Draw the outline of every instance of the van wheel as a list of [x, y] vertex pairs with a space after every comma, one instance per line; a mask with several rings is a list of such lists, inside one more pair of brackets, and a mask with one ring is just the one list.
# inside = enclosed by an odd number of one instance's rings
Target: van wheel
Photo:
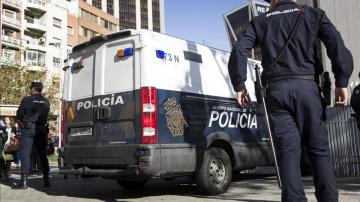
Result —
[[206, 150], [204, 155], [204, 159], [202, 165], [195, 178], [198, 186], [201, 192], [205, 194], [212, 195], [222, 194], [227, 190], [231, 183], [232, 177], [232, 165], [229, 157], [227, 153], [223, 149], [217, 148], [211, 148]]
[[136, 190], [144, 188], [144, 187], [147, 182], [147, 180], [137, 181], [129, 181], [121, 180], [117, 180], [117, 182], [120, 186], [126, 190]]

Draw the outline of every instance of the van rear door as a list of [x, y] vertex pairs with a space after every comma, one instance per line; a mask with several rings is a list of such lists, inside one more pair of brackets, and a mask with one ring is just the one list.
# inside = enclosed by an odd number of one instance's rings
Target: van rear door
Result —
[[[98, 144], [102, 146], [107, 145], [120, 145], [133, 144], [137, 142], [135, 137], [136, 131], [135, 122], [135, 105], [136, 101], [135, 90], [135, 81], [136, 71], [140, 68], [136, 68], [136, 65], [139, 65], [138, 58], [139, 53], [136, 50], [136, 46], [139, 42], [139, 36], [137, 35], [120, 40], [111, 41], [103, 45], [102, 50], [102, 54], [96, 57], [95, 82], [94, 101], [96, 106], [101, 106], [94, 109], [94, 117], [95, 129], [99, 137]], [[103, 150], [110, 147], [99, 147], [101, 151], [99, 151], [98, 156], [114, 157], [118, 157], [125, 154], [115, 153], [110, 151], [106, 152]]]
[[[92, 105], [93, 101], [94, 85], [95, 52], [99, 46], [93, 45], [91, 48], [75, 51], [71, 56], [69, 69], [66, 72], [64, 97], [67, 102], [66, 126], [66, 130], [67, 134], [66, 138], [66, 146], [93, 146], [97, 145], [97, 138], [94, 131], [93, 112], [94, 114]], [[90, 151], [86, 154], [90, 155], [95, 151]]]
[[[141, 74], [137, 72], [140, 68], [139, 55], [139, 51], [136, 51], [136, 46], [139, 42], [140, 35], [129, 35], [120, 37], [101, 40], [81, 46], [81, 48], [76, 48], [72, 54], [73, 67], [66, 72], [65, 87], [65, 96], [67, 101], [67, 120], [65, 126], [67, 133], [65, 147], [65, 163], [76, 167], [85, 166], [91, 167], [93, 166], [110, 167], [135, 164], [136, 160], [134, 154], [140, 141], [140, 137], [136, 138], [136, 134], [140, 134], [136, 127], [135, 107], [138, 102], [135, 89], [136, 76]], [[82, 64], [84, 68], [74, 69], [78, 62]]]

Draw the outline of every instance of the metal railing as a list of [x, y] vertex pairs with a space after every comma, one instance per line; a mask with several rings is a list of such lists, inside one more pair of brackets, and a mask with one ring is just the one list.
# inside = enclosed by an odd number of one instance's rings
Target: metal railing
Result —
[[[356, 118], [352, 116], [354, 113], [349, 105], [348, 107], [342, 108], [332, 107], [327, 109], [327, 117], [326, 126], [328, 133], [330, 152], [331, 157], [334, 171], [335, 175], [339, 177], [347, 177], [360, 176], [360, 130], [357, 126]], [[274, 167], [257, 167], [256, 169], [248, 170], [241, 172], [245, 174], [266, 175], [276, 175]]]
[[34, 66], [41, 67], [45, 67], [45, 62], [44, 61], [32, 60], [26, 60], [25, 62], [27, 66]]
[[20, 46], [21, 44], [21, 40], [11, 36], [3, 35], [2, 34], [1, 38], [3, 42], [5, 42]]
[[3, 0], [4, 2], [14, 5], [18, 7], [22, 7], [20, 6], [22, 5], [20, 0]]
[[27, 0], [28, 3], [39, 4], [37, 5], [45, 6], [47, 2], [47, 0]]
[[31, 39], [27, 38], [26, 40], [25, 38], [25, 43], [28, 45], [35, 45], [45, 47], [45, 40], [37, 39]]
[[344, 108], [328, 108], [327, 113], [328, 118], [327, 122], [327, 126], [329, 137], [330, 150], [335, 174], [338, 176], [360, 176], [360, 130], [358, 129], [356, 119], [352, 115], [354, 113], [350, 107]]
[[3, 23], [7, 23], [18, 26], [19, 28], [21, 24], [20, 25], [20, 21], [15, 18], [7, 17], [9, 16], [2, 15]]
[[38, 25], [42, 26], [46, 26], [46, 24], [42, 21], [38, 19], [26, 19], [26, 22], [30, 24]]

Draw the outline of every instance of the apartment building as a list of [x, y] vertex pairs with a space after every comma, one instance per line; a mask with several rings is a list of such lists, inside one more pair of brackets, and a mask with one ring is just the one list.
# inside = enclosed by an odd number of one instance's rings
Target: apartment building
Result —
[[59, 77], [62, 62], [66, 57], [66, 51], [67, 37], [66, 31], [67, 27], [67, 14], [66, 7], [61, 4], [66, 1], [56, 0], [2, 0], [2, 23], [1, 36], [2, 52], [1, 63], [14, 63], [23, 65], [34, 71], [46, 71], [50, 74]]
[[68, 49], [82, 42], [89, 40], [90, 38], [100, 34], [105, 34], [118, 31], [119, 29], [119, 21], [115, 11], [119, 10], [118, 9], [118, 5], [116, 8], [115, 4], [110, 4], [110, 2], [114, 2], [114, 0], [107, 0], [108, 5], [103, 5], [104, 1], [100, 1], [72, 0], [68, 0], [68, 23], [67, 27], [68, 41]]
[[165, 27], [164, 4], [164, 0], [119, 0], [119, 15], [120, 29], [145, 29], [152, 30], [158, 32], [165, 33]]
[[1, 59], [1, 63], [20, 63], [21, 59], [21, 48], [22, 31], [21, 22], [23, 10], [22, 7], [22, 2], [19, 0], [2, 0], [1, 19], [1, 46], [2, 52]]

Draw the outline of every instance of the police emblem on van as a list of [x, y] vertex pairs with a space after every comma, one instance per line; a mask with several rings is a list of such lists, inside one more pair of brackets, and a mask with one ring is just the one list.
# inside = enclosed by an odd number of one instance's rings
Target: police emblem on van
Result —
[[174, 137], [179, 136], [183, 136], [184, 134], [185, 127], [189, 126], [188, 125], [183, 115], [183, 113], [180, 105], [177, 104], [177, 101], [175, 97], [171, 98], [170, 98], [164, 103], [164, 107], [166, 111], [166, 115], [167, 125], [169, 129]]

